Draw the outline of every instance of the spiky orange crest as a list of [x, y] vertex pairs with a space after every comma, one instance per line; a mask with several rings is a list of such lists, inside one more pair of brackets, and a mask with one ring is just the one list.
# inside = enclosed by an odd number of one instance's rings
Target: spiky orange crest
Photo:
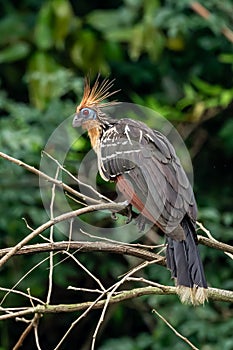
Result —
[[86, 108], [104, 107], [113, 105], [117, 103], [116, 101], [108, 102], [102, 102], [102, 101], [111, 96], [119, 91], [120, 90], [113, 91], [109, 91], [113, 86], [114, 80], [104, 79], [100, 84], [99, 79], [99, 74], [93, 86], [91, 87], [90, 83], [90, 79], [89, 77], [85, 77], [84, 86], [84, 90], [83, 97], [80, 103], [77, 108], [77, 112], [78, 112], [83, 108], [88, 107]]

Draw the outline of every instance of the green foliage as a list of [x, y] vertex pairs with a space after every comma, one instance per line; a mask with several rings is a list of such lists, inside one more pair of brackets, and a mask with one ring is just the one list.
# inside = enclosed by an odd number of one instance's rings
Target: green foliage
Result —
[[231, 119], [230, 119], [226, 121], [221, 129], [220, 128], [219, 135], [222, 141], [228, 155], [231, 156], [233, 153], [233, 137], [232, 139], [233, 131], [233, 120]]
[[[87, 72], [93, 77], [98, 73], [116, 78], [116, 87], [121, 89], [117, 98], [124, 101], [137, 103], [152, 108], [179, 126], [187, 127], [186, 135], [194, 131], [188, 141], [191, 150], [194, 155], [195, 189], [199, 206], [199, 218], [217, 239], [232, 243], [233, 222], [232, 207], [232, 167], [233, 139], [232, 102], [233, 98], [232, 79], [233, 62], [232, 45], [222, 34], [222, 28], [232, 26], [232, 1], [209, 0], [201, 3], [213, 14], [206, 21], [190, 9], [191, 0], [180, 1], [136, 0], [110, 1], [103, 4], [99, 1], [79, 2], [64, 0], [24, 0], [16, 4], [13, 0], [1, 3], [0, 35], [0, 150], [39, 168], [42, 151], [50, 135], [60, 123], [75, 112], [75, 107], [81, 97], [83, 84], [82, 79]], [[232, 349], [232, 308], [222, 303], [211, 303], [204, 307], [194, 309], [180, 304], [177, 297], [159, 297], [152, 296], [119, 305], [114, 311], [100, 338], [98, 350], [135, 349], [188, 349], [187, 345], [180, 339], [159, 319], [150, 311], [155, 307], [178, 330], [202, 350]], [[1, 247], [13, 246], [30, 232], [22, 218], [33, 228], [49, 220], [42, 204], [36, 176], [0, 158], [0, 184], [1, 192], [0, 241]], [[222, 253], [202, 246], [201, 251], [209, 284], [214, 287], [232, 289], [232, 261]], [[107, 286], [136, 262], [108, 254], [89, 254], [77, 256], [93, 272], [98, 266], [98, 274], [104, 277]], [[67, 285], [92, 287], [84, 275], [70, 261], [60, 264], [64, 257], [57, 255], [54, 280], [56, 291], [52, 302], [67, 302]], [[10, 288], [30, 269], [49, 254], [15, 257], [0, 274], [0, 285]], [[46, 292], [48, 277], [47, 260], [27, 276], [19, 286], [25, 293], [29, 285], [33, 295], [43, 298]], [[90, 148], [84, 136], [77, 141], [68, 157], [67, 166], [75, 173], [83, 154]], [[68, 324], [73, 320], [71, 316], [61, 315], [53, 319], [45, 318], [44, 332], [54, 334], [65, 333]], [[19, 336], [15, 326], [3, 324], [0, 329], [3, 349], [12, 348]], [[144, 277], [160, 283], [171, 284], [169, 272], [158, 266], [151, 266], [144, 272]], [[71, 334], [71, 348], [76, 344], [85, 344], [87, 338], [92, 336], [85, 324], [78, 331]], [[101, 213], [84, 217], [87, 222], [97, 221], [104, 223], [109, 219]], [[6, 301], [10, 305], [18, 305], [26, 300], [12, 293]], [[88, 319], [91, 331], [99, 320], [96, 315]], [[52, 339], [44, 340], [47, 348], [54, 348], [55, 344]], [[69, 293], [72, 302], [79, 302], [80, 295]], [[26, 343], [25, 349], [32, 349], [33, 345]], [[54, 233], [63, 239], [59, 231]]]

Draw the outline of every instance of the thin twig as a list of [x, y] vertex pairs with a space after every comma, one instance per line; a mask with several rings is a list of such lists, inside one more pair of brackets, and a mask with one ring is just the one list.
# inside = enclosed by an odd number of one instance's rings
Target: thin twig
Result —
[[27, 288], [27, 290], [29, 297], [30, 302], [33, 308], [34, 306], [35, 308], [34, 302], [33, 304], [33, 299], [31, 295], [30, 288]]
[[[15, 291], [15, 289], [21, 282], [24, 278], [25, 278], [33, 271], [39, 266], [49, 259], [49, 257], [47, 257], [35, 265], [19, 279], [11, 289], [3, 288], [7, 291], [8, 289], [8, 293], [5, 294], [1, 301], [0, 305], [2, 305], [5, 300], [10, 293], [12, 292], [16, 293], [19, 291]], [[41, 303], [42, 304], [46, 304], [43, 301], [37, 298], [36, 297], [36, 301]], [[28, 294], [24, 293], [24, 296], [28, 297]], [[3, 289], [1, 286], [0, 289], [4, 290]], [[22, 293], [21, 291], [20, 293]]]
[[[10, 293], [18, 294], [31, 300], [33, 300], [43, 305], [46, 304], [43, 301], [38, 298], [32, 296], [19, 290], [12, 289], [16, 287], [15, 286], [12, 288], [8, 288], [0, 287], [1, 292], [2, 291], [4, 291], [8, 292], [7, 295]], [[4, 298], [2, 300], [0, 305], [2, 305], [3, 301], [5, 300], [6, 296], [4, 296]]]
[[[6, 312], [10, 314], [12, 312], [17, 312], [23, 310], [27, 310], [28, 308], [28, 306], [22, 307], [9, 307], [5, 308], [0, 306], [0, 311], [2, 312]], [[16, 319], [17, 321], [17, 318]]]
[[110, 203], [114, 203], [114, 202], [100, 193], [92, 187], [92, 186], [82, 182], [76, 177], [72, 174], [65, 168], [54, 158], [49, 154], [47, 152], [43, 151], [42, 153], [46, 155], [49, 158], [55, 162], [61, 170], [68, 174], [75, 182], [82, 186], [87, 188], [93, 192], [95, 194], [102, 200], [104, 199], [105, 201]]
[[66, 250], [69, 251], [70, 247], [70, 244], [72, 240], [73, 226], [74, 219], [73, 217], [70, 221], [69, 230], [68, 242], [69, 244]]
[[63, 336], [62, 338], [54, 349], [54, 350], [58, 350], [60, 346], [64, 341], [73, 328], [78, 324], [80, 320], [86, 316], [98, 303], [99, 302], [101, 302], [102, 297], [106, 294], [107, 290], [105, 291], [103, 291], [94, 301], [90, 303], [88, 307], [70, 326], [66, 332]]
[[33, 231], [33, 228], [28, 224], [27, 219], [23, 217], [22, 219], [25, 223], [27, 228], [31, 231]]
[[33, 318], [30, 322], [30, 323], [23, 332], [20, 336], [20, 337], [15, 345], [12, 350], [17, 350], [21, 348], [23, 344], [24, 341], [33, 328], [34, 326], [34, 321], [37, 317], [37, 314], [35, 314]]
[[128, 281], [141, 282], [147, 284], [151, 286], [157, 287], [162, 289], [163, 287], [164, 286], [160, 284], [144, 278], [142, 277], [128, 277], [127, 280]]
[[31, 166], [26, 163], [8, 155], [2, 152], [0, 152], [0, 157], [1, 157], [17, 165], [22, 167], [49, 182], [55, 184], [59, 187], [61, 187], [66, 191], [84, 200], [84, 201], [87, 200], [91, 203], [97, 204], [102, 202], [99, 200], [97, 200], [83, 194], [75, 190], [71, 187], [65, 184], [61, 181], [60, 180], [56, 180], [43, 172]]
[[154, 313], [162, 319], [163, 321], [176, 335], [177, 336], [187, 343], [191, 348], [195, 350], [200, 350], [192, 344], [188, 339], [181, 334], [166, 320], [159, 312], [154, 309], [151, 311]]
[[[50, 251], [49, 258], [49, 276], [48, 281], [49, 279], [48, 288], [46, 302], [48, 304], [50, 303], [53, 285], [53, 281], [54, 263], [53, 264], [54, 259], [54, 255], [53, 251]], [[54, 213], [53, 213], [55, 198], [55, 193], [56, 185], [54, 184], [52, 185], [52, 189], [51, 191], [52, 193], [50, 205], [50, 218], [53, 219], [54, 219]], [[54, 230], [54, 226], [51, 226], [50, 229], [50, 242], [52, 243], [54, 242], [53, 237]], [[57, 167], [55, 178], [57, 180], [59, 173], [60, 169], [61, 168]]]
[[201, 236], [198, 237], [199, 241], [204, 244], [207, 242], [208, 242], [210, 247], [214, 247], [221, 250], [232, 259], [233, 259], [233, 247], [221, 242], [220, 242], [214, 238], [209, 230], [205, 228], [203, 224], [200, 222], [196, 222], [196, 223], [201, 230], [206, 233], [206, 234], [209, 238], [209, 240], [205, 239], [205, 237]]
[[128, 243], [111, 239], [106, 237], [96, 236], [98, 235], [93, 235], [87, 232], [80, 228], [80, 232], [85, 235], [91, 238], [99, 239], [100, 240], [114, 243], [127, 245], [137, 247], [148, 249], [155, 249], [159, 248], [164, 247], [164, 244], [154, 245], [146, 245], [138, 243]]
[[67, 289], [77, 291], [87, 292], [94, 293], [101, 293], [104, 291], [102, 290], [96, 289], [80, 288], [75, 287], [71, 286], [68, 286]]
[[91, 350], [94, 350], [96, 338], [97, 335], [100, 327], [104, 319], [105, 314], [108, 306], [112, 297], [115, 292], [127, 279], [129, 277], [138, 271], [151, 264], [153, 264], [157, 261], [149, 261], [151, 262], [146, 261], [145, 262], [137, 266], [130, 271], [123, 277], [122, 276], [121, 280], [111, 287], [111, 291], [109, 292], [108, 292], [106, 300], [100, 317], [93, 335], [92, 345], [91, 346]]
[[123, 204], [109, 203], [102, 203], [104, 204], [100, 204], [90, 205], [90, 206], [73, 211], [62, 214], [50, 220], [43, 224], [33, 231], [26, 237], [17, 244], [4, 256], [0, 259], [0, 267], [4, 265], [11, 257], [15, 255], [18, 250], [19, 250], [31, 240], [49, 228], [57, 223], [68, 220], [77, 216], [79, 216], [85, 213], [87, 213], [100, 210], [109, 209], [109, 210], [114, 209], [120, 210], [124, 207]]
[[[69, 328], [63, 336], [59, 343], [57, 345], [54, 350], [58, 350], [60, 346], [66, 338], [70, 332], [82, 318], [86, 316], [89, 311], [94, 308], [97, 304], [102, 302], [100, 299], [106, 294], [107, 294], [107, 298], [104, 302], [103, 307], [103, 311], [102, 311], [100, 319], [98, 323], [95, 331], [93, 336], [92, 349], [93, 347], [95, 342], [96, 332], [97, 332], [99, 327], [102, 322], [103, 314], [104, 316], [107, 307], [113, 294], [115, 291], [114, 289], [116, 288], [117, 290], [118, 285], [119, 285], [123, 284], [121, 282], [123, 279], [121, 281], [117, 282], [117, 283], [106, 290], [104, 290], [94, 302], [92, 302], [85, 312], [81, 315], [80, 315], [78, 319], [77, 319], [71, 324]], [[137, 270], [143, 267], [140, 266], [136, 268], [138, 269]], [[109, 294], [111, 294], [110, 296], [109, 298]]]
[[[211, 15], [210, 11], [207, 10], [203, 5], [196, 1], [195, 1], [191, 3], [190, 6], [194, 12], [195, 12], [200, 16], [205, 19], [208, 20]], [[233, 43], [233, 32], [226, 26], [224, 26], [221, 30], [222, 34], [232, 43]]]
[[64, 254], [66, 254], [74, 260], [77, 264], [79, 266], [96, 282], [99, 286], [101, 288], [102, 292], [106, 290], [98, 278], [89, 271], [81, 262], [70, 253], [68, 251], [64, 251]]
[[39, 342], [38, 330], [39, 320], [41, 316], [42, 315], [37, 314], [34, 316], [37, 316], [34, 321], [33, 324], [34, 329], [34, 333], [36, 345], [38, 350], [42, 350], [41, 349]]

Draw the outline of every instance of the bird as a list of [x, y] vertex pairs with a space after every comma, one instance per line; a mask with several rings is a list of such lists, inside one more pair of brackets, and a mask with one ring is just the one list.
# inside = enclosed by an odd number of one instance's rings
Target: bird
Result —
[[192, 187], [177, 155], [173, 146], [164, 134], [159, 131], [149, 128], [144, 122], [128, 118], [117, 119], [105, 112], [106, 108], [115, 105], [117, 101], [105, 101], [111, 96], [115, 94], [120, 90], [111, 91], [115, 81], [106, 78], [101, 81], [98, 75], [93, 85], [91, 85], [89, 76], [84, 79], [84, 87], [82, 99], [76, 109], [72, 123], [73, 127], [82, 127], [88, 134], [91, 145], [97, 156], [98, 170], [103, 180], [114, 182], [128, 204], [137, 210], [141, 214], [135, 219], [139, 230], [143, 230], [148, 223], [157, 226], [166, 238], [166, 261], [167, 267], [171, 272], [171, 276], [175, 281], [177, 293], [182, 303], [197, 305], [204, 304], [208, 299], [208, 289], [203, 266], [200, 256], [196, 231], [197, 207]]

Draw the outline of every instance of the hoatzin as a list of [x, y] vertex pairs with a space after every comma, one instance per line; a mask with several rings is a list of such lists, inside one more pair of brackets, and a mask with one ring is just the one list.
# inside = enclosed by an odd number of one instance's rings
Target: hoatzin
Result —
[[97, 79], [91, 89], [89, 78], [85, 80], [84, 93], [73, 120], [73, 127], [81, 127], [88, 132], [92, 147], [97, 155], [99, 172], [102, 178], [107, 181], [114, 181], [126, 200], [141, 213], [137, 224], [141, 230], [148, 223], [153, 224], [160, 228], [166, 236], [167, 245], [166, 252], [166, 258], [167, 266], [176, 282], [177, 291], [182, 302], [196, 305], [203, 304], [207, 297], [207, 285], [197, 246], [197, 240], [195, 228], [197, 213], [195, 200], [192, 188], [172, 145], [164, 135], [157, 131], [151, 129], [144, 123], [126, 118], [118, 120], [112, 118], [104, 112], [103, 108], [116, 102], [102, 102], [107, 98], [118, 91], [110, 92], [114, 82], [105, 79], [101, 84]]

